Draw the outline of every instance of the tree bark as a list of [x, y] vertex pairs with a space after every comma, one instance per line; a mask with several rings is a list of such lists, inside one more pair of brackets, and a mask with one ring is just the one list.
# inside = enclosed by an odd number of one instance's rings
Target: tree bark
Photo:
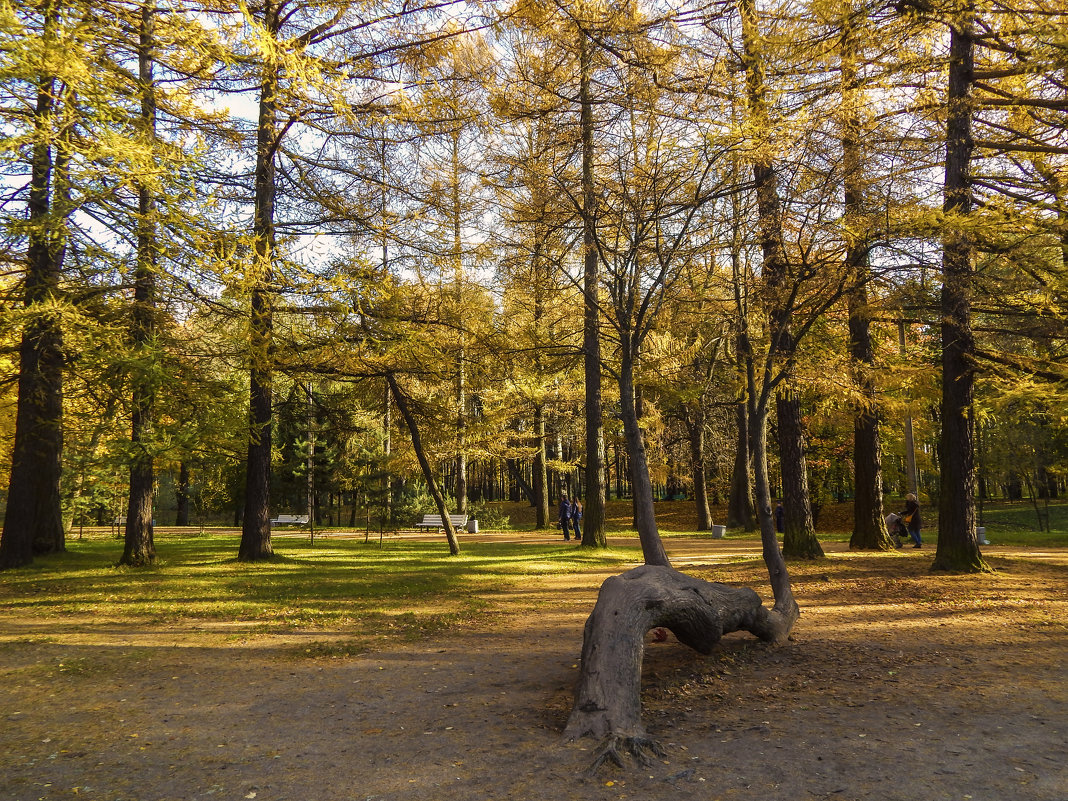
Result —
[[[273, 334], [273, 262], [275, 243], [274, 215], [276, 188], [275, 156], [278, 145], [277, 117], [278, 65], [269, 57], [263, 67], [257, 133], [257, 158], [255, 170], [254, 251], [250, 329], [250, 432], [246, 470], [246, 493], [239, 557], [243, 562], [270, 558], [273, 554], [269, 519], [272, 433]], [[264, 27], [272, 37], [280, 31], [279, 7], [268, 1], [264, 6]]]
[[583, 343], [585, 388], [586, 462], [582, 545], [607, 548], [605, 528], [606, 480], [601, 377], [600, 316], [600, 276], [596, 237], [597, 198], [593, 180], [594, 136], [593, 103], [591, 95], [592, 44], [587, 35], [580, 31], [580, 123], [582, 148], [583, 232], [583, 278], [584, 312]]
[[693, 419], [688, 421], [691, 456], [692, 479], [694, 488], [694, 496], [697, 514], [697, 531], [711, 531], [713, 522], [708, 493], [706, 469], [705, 432], [705, 414], [703, 405], [700, 398], [694, 411]]
[[724, 634], [743, 629], [768, 642], [784, 642], [795, 620], [765, 608], [754, 590], [703, 581], [662, 565], [645, 565], [607, 579], [601, 587], [595, 607], [585, 625], [580, 675], [575, 701], [563, 734], [567, 740], [589, 736], [606, 740], [597, 759], [619, 761], [619, 749], [641, 758], [649, 751], [657, 752], [657, 745], [649, 739], [641, 722], [640, 685], [645, 633], [660, 626], [673, 632], [679, 641], [702, 654], [710, 654]]
[[746, 531], [753, 531], [756, 527], [753, 503], [753, 485], [751, 471], [751, 460], [749, 446], [748, 417], [744, 397], [735, 404], [736, 431], [736, 448], [732, 469], [728, 503], [726, 524], [728, 528], [741, 528]]
[[456, 428], [457, 448], [455, 460], [455, 473], [454, 493], [458, 514], [466, 514], [468, 506], [468, 470], [466, 446], [467, 407], [466, 392], [466, 335], [463, 329], [462, 312], [464, 275], [461, 231], [462, 223], [459, 136], [459, 128], [454, 128], [451, 137], [451, 177], [453, 240], [453, 258], [457, 328], [459, 335], [459, 351], [456, 364]]
[[533, 467], [534, 497], [536, 512], [536, 529], [546, 529], [551, 525], [550, 520], [547, 464], [546, 453], [546, 437], [544, 407], [542, 403], [537, 403], [534, 410], [535, 454]]
[[176, 491], [177, 510], [175, 524], [177, 526], [190, 526], [190, 498], [189, 493], [190, 477], [188, 465], [184, 460], [179, 465], [179, 473]]
[[893, 546], [884, 521], [882, 491], [881, 451], [876, 389], [872, 374], [875, 361], [871, 337], [868, 286], [870, 280], [869, 255], [870, 242], [866, 233], [865, 212], [866, 187], [860, 113], [865, 98], [857, 76], [857, 38], [852, 0], [844, 0], [842, 10], [842, 31], [840, 49], [842, 104], [841, 140], [843, 156], [844, 232], [846, 240], [845, 268], [852, 281], [852, 288], [847, 297], [850, 355], [860, 398], [854, 409], [854, 522], [850, 548], [865, 550], [890, 550]]
[[783, 554], [789, 558], [811, 559], [822, 557], [824, 553], [815, 533], [810, 503], [807, 478], [807, 465], [804, 453], [804, 428], [799, 399], [795, 392], [778, 393], [776, 401], [781, 465], [782, 472], [784, 517]]
[[[51, 145], [56, 109], [56, 80], [42, 62], [34, 119], [35, 129], [28, 208], [30, 227], [24, 290], [24, 306], [32, 312], [24, 328], [19, 349], [19, 378], [14, 439], [3, 531], [0, 537], [0, 569], [28, 565], [35, 555], [65, 550], [65, 543], [59, 489], [63, 441], [62, 399], [63, 341], [57, 317], [43, 310], [58, 294], [64, 254], [64, 209], [58, 208], [62, 190], [56, 190], [64, 156], [61, 148], [55, 159]], [[56, 46], [57, 3], [45, 2], [42, 8], [44, 22], [43, 43], [46, 58]]]
[[[770, 157], [762, 156], [752, 162], [763, 270], [763, 291], [768, 320], [769, 340], [768, 365], [773, 365], [777, 359], [787, 360], [783, 369], [788, 375], [789, 361], [798, 346], [791, 329], [791, 293], [788, 285], [789, 267], [784, 247], [781, 205], [776, 171]], [[790, 496], [785, 501], [787, 535], [784, 539], [784, 552], [791, 556], [806, 558], [823, 555], [812, 525], [799, 403], [784, 403], [778, 412], [780, 453], [785, 493]], [[771, 125], [767, 107], [764, 60], [755, 0], [737, 0], [742, 26], [743, 62], [745, 69], [750, 124], [757, 130], [771, 130]], [[770, 373], [765, 375], [765, 393], [771, 377]], [[752, 409], [749, 416], [750, 426], [755, 425]], [[760, 400], [760, 405], [766, 408], [767, 400]], [[754, 451], [753, 460], [760, 458]]]
[[458, 555], [460, 551], [459, 543], [449, 517], [449, 510], [422, 445], [418, 424], [410, 410], [407, 397], [401, 389], [394, 375], [388, 373], [387, 378], [393, 397], [409, 431], [413, 447], [428, 487], [440, 515], [451, 555]]
[[942, 428], [939, 443], [940, 481], [939, 504], [939, 530], [933, 570], [976, 572], [989, 570], [980, 553], [975, 528], [975, 475], [973, 429], [974, 406], [975, 342], [971, 327], [971, 313], [973, 237], [967, 227], [972, 208], [970, 164], [973, 149], [970, 94], [974, 63], [974, 7], [969, 1], [954, 17], [951, 24], [945, 169], [944, 212], [947, 222], [943, 243], [943, 284], [941, 296], [942, 386], [941, 415]]
[[634, 502], [635, 523], [646, 564], [670, 566], [656, 523], [652, 486], [649, 473], [646, 453], [638, 419], [633, 378], [634, 361], [633, 346], [625, 342], [621, 359], [619, 383], [622, 420], [631, 470], [631, 477]]
[[[123, 553], [119, 564], [131, 566], [154, 564], [156, 556], [154, 544], [153, 519], [154, 461], [151, 448], [155, 400], [155, 390], [152, 376], [142, 369], [133, 375], [131, 435], [132, 457]], [[132, 337], [134, 345], [144, 357], [149, 355], [155, 339], [156, 259], [155, 197], [147, 187], [142, 185], [139, 189], [138, 247], [132, 320]], [[156, 99], [153, 73], [155, 9], [151, 3], [142, 4], [138, 52], [142, 135], [147, 147], [154, 148], [155, 142]]]

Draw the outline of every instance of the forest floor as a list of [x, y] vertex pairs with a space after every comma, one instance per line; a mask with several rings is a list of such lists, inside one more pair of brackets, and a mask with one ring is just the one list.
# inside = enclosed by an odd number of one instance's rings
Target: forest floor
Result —
[[[596, 743], [561, 741], [576, 678], [584, 623], [607, 571], [541, 577], [482, 595], [493, 615], [426, 640], [399, 642], [367, 632], [325, 630], [260, 635], [231, 624], [137, 626], [95, 618], [43, 622], [0, 609], [0, 801], [80, 798], [95, 801], [171, 801], [198, 799], [281, 801], [385, 801], [659, 799], [902, 801], [1066, 801], [1068, 792], [1068, 550], [987, 546], [983, 554], [998, 572], [977, 577], [929, 574], [932, 548], [876, 555], [851, 553], [840, 543], [828, 544], [828, 559], [790, 566], [802, 615], [789, 644], [771, 648], [746, 635], [730, 635], [713, 655], [702, 658], [673, 640], [647, 645], [643, 674], [643, 720], [666, 750], [662, 760], [584, 775]], [[674, 566], [709, 579], [750, 586], [770, 596], [756, 540], [667, 539]], [[545, 543], [544, 536], [511, 535]]]

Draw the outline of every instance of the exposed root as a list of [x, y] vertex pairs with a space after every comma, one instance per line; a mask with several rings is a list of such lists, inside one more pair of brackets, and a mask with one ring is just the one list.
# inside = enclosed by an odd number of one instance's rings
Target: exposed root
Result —
[[658, 742], [645, 736], [630, 736], [611, 734], [604, 738], [594, 753], [593, 760], [585, 772], [587, 776], [595, 774], [606, 762], [610, 762], [620, 768], [625, 768], [625, 756], [629, 755], [643, 766], [651, 765], [653, 757], [663, 757], [665, 752]]

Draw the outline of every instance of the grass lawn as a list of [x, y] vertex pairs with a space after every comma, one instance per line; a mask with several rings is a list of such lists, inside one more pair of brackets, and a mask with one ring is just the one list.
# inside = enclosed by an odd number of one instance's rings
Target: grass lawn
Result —
[[100, 536], [69, 541], [67, 553], [40, 558], [29, 568], [0, 573], [0, 604], [7, 612], [60, 621], [84, 616], [142, 624], [225, 621], [248, 623], [254, 631], [274, 631], [296, 628], [380, 627], [416, 637], [489, 611], [486, 594], [521, 584], [527, 577], [553, 573], [564, 574], [636, 560], [638, 549], [596, 551], [539, 543], [465, 542], [459, 557], [448, 556], [446, 543], [392, 539], [365, 543], [359, 539], [318, 539], [314, 546], [302, 539], [274, 537], [275, 559], [250, 565], [236, 560], [237, 542], [233, 535], [156, 534], [158, 564], [149, 568], [133, 569], [115, 566], [123, 548], [120, 540]]
[[[61, 622], [77, 617], [144, 625], [240, 623], [250, 632], [282, 632], [295, 629], [360, 629], [408, 638], [425, 636], [462, 622], [476, 622], [494, 613], [493, 592], [513, 589], [534, 577], [615, 568], [641, 559], [636, 535], [631, 546], [596, 551], [537, 541], [496, 542], [467, 537], [459, 557], [449, 557], [444, 542], [387, 537], [381, 545], [376, 539], [320, 537], [313, 546], [300, 537], [274, 537], [275, 559], [253, 565], [236, 561], [237, 542], [233, 534], [174, 533], [173, 529], [156, 533], [158, 564], [145, 570], [116, 567], [122, 542], [104, 534], [68, 541], [68, 552], [39, 559], [30, 568], [0, 573], [0, 604], [8, 613]], [[995, 546], [1068, 547], [1068, 502], [1058, 500], [1049, 506], [1052, 533], [1034, 531], [1036, 516], [1029, 504], [987, 503], [984, 513], [988, 538]], [[693, 504], [684, 500], [657, 503], [658, 517], [664, 538], [709, 537], [695, 532]], [[852, 505], [842, 504], [824, 508], [818, 537], [825, 542], [848, 541]], [[613, 537], [630, 535], [630, 501], [612, 501], [608, 510], [608, 531]], [[519, 529], [531, 510], [527, 504], [509, 504], [505, 510]], [[925, 540], [934, 545], [935, 527], [931, 512], [926, 513]], [[728, 530], [726, 540], [752, 539], [753, 534]], [[721, 508], [713, 519], [723, 519]]]

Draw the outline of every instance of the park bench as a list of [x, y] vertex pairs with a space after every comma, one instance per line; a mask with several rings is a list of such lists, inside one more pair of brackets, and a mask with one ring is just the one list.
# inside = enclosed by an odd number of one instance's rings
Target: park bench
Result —
[[[114, 518], [111, 522], [111, 526], [116, 528], [125, 526], [127, 518], [124, 516]], [[153, 518], [152, 525], [155, 526], [157, 521]]]
[[[420, 522], [415, 523], [415, 528], [422, 528], [438, 530], [443, 530], [442, 520], [442, 516], [438, 514], [425, 514]], [[449, 515], [449, 521], [454, 529], [460, 530], [468, 527], [468, 515]], [[477, 521], [473, 521], [477, 525]]]
[[308, 515], [290, 514], [280, 514], [269, 521], [272, 527], [289, 525], [304, 526], [308, 525], [309, 521]]

